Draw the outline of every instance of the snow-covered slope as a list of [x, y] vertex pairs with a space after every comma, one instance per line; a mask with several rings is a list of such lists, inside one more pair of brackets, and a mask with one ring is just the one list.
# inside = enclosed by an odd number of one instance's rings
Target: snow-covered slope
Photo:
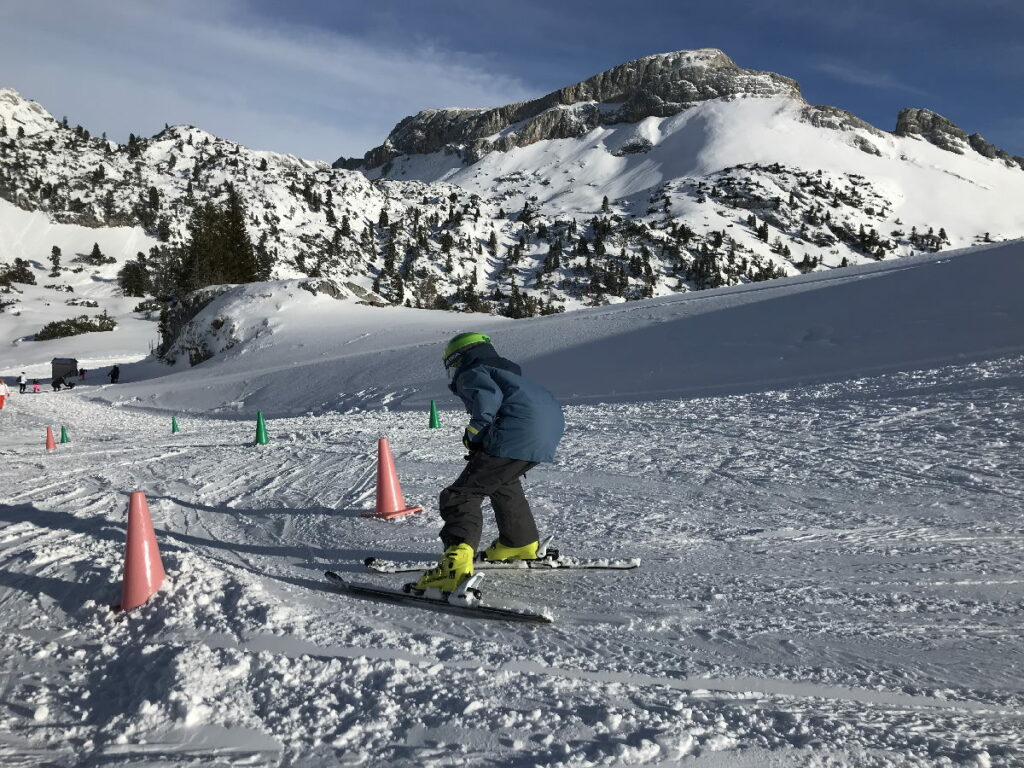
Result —
[[[238, 343], [196, 367], [125, 366], [126, 384], [11, 397], [0, 413], [0, 758], [5, 765], [469, 766], [731, 766], [1016, 768], [1024, 762], [1021, 506], [1024, 501], [1024, 309], [1015, 294], [1024, 264], [1020, 242], [545, 318], [484, 323], [499, 347], [571, 401], [558, 462], [530, 470], [526, 488], [542, 529], [564, 552], [643, 558], [631, 572], [498, 572], [483, 583], [489, 603], [548, 609], [556, 621], [542, 628], [480, 621], [338, 594], [321, 579], [324, 568], [395, 587], [407, 577], [367, 574], [361, 563], [368, 554], [419, 560], [437, 555], [437, 492], [461, 472], [463, 416], [437, 374], [444, 336], [487, 317], [367, 306], [282, 282], [229, 289], [195, 319], [212, 345], [232, 323]], [[138, 488], [148, 496], [168, 580], [152, 601], [126, 617], [108, 611], [119, 593], [127, 492]], [[425, 505], [425, 513], [387, 523], [358, 517], [373, 506], [376, 440], [390, 438], [406, 500]], [[219, 407], [230, 413], [335, 411], [268, 420], [271, 443], [255, 448], [253, 421], [178, 413], [182, 434], [170, 434], [170, 413]], [[47, 426], [66, 425], [72, 442], [43, 451]], [[442, 429], [429, 429], [425, 402], [440, 401]]]
[[210, 347], [223, 348], [225, 329], [233, 329], [230, 349], [189, 370], [184, 357], [172, 368], [153, 362], [123, 368], [121, 385], [98, 395], [113, 402], [200, 413], [212, 410], [250, 415], [259, 409], [278, 416], [373, 408], [423, 409], [432, 398], [456, 404], [446, 389], [439, 353], [448, 337], [468, 329], [490, 332], [499, 350], [521, 363], [566, 402], [625, 401], [749, 391], [1024, 352], [1024, 305], [1017, 289], [1024, 277], [1024, 244], [1019, 242], [862, 266], [777, 281], [591, 309], [524, 321], [395, 307], [381, 308], [309, 293], [293, 282], [238, 286], [214, 300], [193, 322], [192, 339], [207, 331]]
[[[121, 146], [55, 120], [40, 106], [9, 89], [0, 89], [0, 197], [27, 211], [45, 212], [50, 220], [103, 229], [139, 225], [147, 232], [151, 269], [184, 241], [187, 221], [197, 202], [224, 200], [230, 184], [245, 202], [251, 239], [276, 259], [276, 277], [330, 277], [370, 288], [395, 305], [481, 310], [521, 317], [748, 282], [1024, 236], [1024, 215], [1016, 202], [1024, 193], [1024, 163], [925, 109], [903, 110], [894, 133], [885, 132], [835, 107], [809, 105], [800, 97], [798, 84], [782, 75], [742, 69], [720, 51], [705, 49], [644, 57], [528, 102], [480, 110], [429, 110], [402, 121], [383, 144], [346, 168], [243, 147], [191, 126], [174, 126]], [[22, 256], [0, 237], [0, 263]], [[45, 220], [33, 219], [43, 228], [35, 239], [45, 248]]]
[[[0, 287], [0, 304], [8, 305], [0, 314], [0, 369], [7, 373], [25, 371], [30, 378], [48, 379], [53, 357], [75, 357], [87, 369], [138, 360], [150, 354], [158, 340], [156, 322], [145, 313], [134, 311], [143, 299], [123, 296], [117, 285], [117, 271], [124, 262], [149, 249], [156, 241], [139, 227], [114, 227], [92, 228], [74, 224], [57, 224], [42, 211], [26, 211], [0, 199], [0, 263], [22, 259], [29, 263], [36, 280], [35, 285], [15, 283], [7, 294]], [[104, 312], [115, 318], [118, 324], [116, 330], [36, 342], [32, 337], [48, 323], [82, 315], [94, 317]], [[76, 260], [88, 255], [95, 244], [115, 263], [93, 266]], [[55, 246], [61, 250], [61, 268], [55, 277], [49, 259]]]
[[[605, 195], [617, 213], [644, 220], [653, 201], [668, 199], [667, 214], [684, 221], [702, 237], [723, 229], [745, 246], [758, 249], [756, 234], [743, 224], [749, 211], [767, 207], [780, 224], [778, 233], [793, 250], [821, 257], [824, 264], [837, 267], [843, 258], [860, 262], [866, 255], [844, 244], [819, 249], [800, 240], [801, 214], [824, 202], [836, 223], [847, 220], [853, 233], [862, 225], [891, 240], [893, 231], [944, 229], [952, 246], [970, 245], [985, 234], [997, 239], [1024, 235], [1024, 212], [1011, 201], [1024, 193], [1024, 169], [971, 151], [957, 155], [920, 139], [849, 127], [844, 130], [825, 129], [806, 121], [806, 103], [791, 97], [707, 100], [679, 114], [599, 127], [579, 138], [543, 140], [503, 152], [491, 152], [468, 166], [452, 153], [401, 156], [390, 161], [386, 177], [451, 182], [485, 198], [503, 194], [510, 210], [519, 210], [528, 199], [553, 216], [599, 216]], [[860, 204], [831, 206], [831, 195], [822, 200], [812, 185], [829, 181], [837, 192], [849, 187], [859, 189]], [[726, 193], [729, 185], [746, 193], [733, 197]], [[749, 203], [758, 196], [766, 203], [760, 207]], [[777, 208], [766, 202], [779, 197]]]

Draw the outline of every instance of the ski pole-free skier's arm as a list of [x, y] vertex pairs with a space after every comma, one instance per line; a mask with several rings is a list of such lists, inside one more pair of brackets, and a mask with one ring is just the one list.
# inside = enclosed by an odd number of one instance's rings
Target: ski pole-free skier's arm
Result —
[[492, 425], [503, 400], [503, 393], [498, 385], [484, 369], [477, 367], [463, 372], [456, 381], [456, 391], [465, 404], [470, 416], [470, 422], [466, 429], [465, 440], [479, 447], [484, 440], [486, 432]]

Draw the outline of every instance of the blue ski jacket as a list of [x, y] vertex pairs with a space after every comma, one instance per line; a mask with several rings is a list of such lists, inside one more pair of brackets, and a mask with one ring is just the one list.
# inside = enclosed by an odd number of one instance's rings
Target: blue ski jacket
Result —
[[520, 366], [498, 355], [492, 345], [484, 343], [468, 349], [453, 376], [450, 387], [462, 400], [471, 419], [467, 430], [471, 441], [480, 443], [483, 450], [490, 455], [533, 462], [552, 462], [565, 425], [561, 406], [550, 392], [538, 384], [522, 376]]

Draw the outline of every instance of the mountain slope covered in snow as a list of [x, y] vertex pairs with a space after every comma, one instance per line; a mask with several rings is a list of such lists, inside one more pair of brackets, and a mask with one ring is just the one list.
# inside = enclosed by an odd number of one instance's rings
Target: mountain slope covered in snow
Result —
[[209, 304], [192, 322], [187, 337], [220, 353], [188, 371], [186, 351], [173, 368], [153, 361], [123, 369], [123, 385], [102, 392], [112, 402], [183, 411], [254, 414], [258, 409], [279, 416], [379, 408], [421, 410], [439, 396], [455, 401], [447, 392], [439, 354], [445, 339], [471, 329], [490, 333], [498, 347], [546, 383], [564, 401], [575, 403], [627, 401], [752, 391], [1024, 353], [1024, 308], [1017, 289], [1024, 277], [1024, 244], [1014, 243], [906, 259], [733, 288], [634, 302], [523, 321], [395, 307], [380, 308], [303, 289], [293, 282], [233, 287]]

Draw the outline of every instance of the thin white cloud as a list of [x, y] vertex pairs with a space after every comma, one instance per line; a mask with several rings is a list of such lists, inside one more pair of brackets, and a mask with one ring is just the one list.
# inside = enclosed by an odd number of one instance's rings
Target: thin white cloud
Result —
[[121, 141], [130, 133], [151, 134], [167, 123], [190, 123], [254, 148], [268, 149], [331, 161], [339, 155], [358, 155], [382, 141], [398, 119], [424, 108], [494, 106], [537, 96], [518, 79], [493, 71], [486, 60], [462, 52], [406, 46], [401, 39], [384, 45], [324, 30], [258, 22], [239, 0], [220, 0], [214, 3], [185, 0], [162, 4], [112, 0], [40, 0], [0, 5], [0, 86], [9, 86], [34, 99], [55, 114]]
[[926, 91], [917, 87], [898, 80], [889, 72], [882, 72], [865, 69], [856, 65], [831, 61], [819, 62], [815, 65], [816, 69], [838, 80], [857, 85], [886, 90], [894, 90], [921, 95], [927, 95]]

